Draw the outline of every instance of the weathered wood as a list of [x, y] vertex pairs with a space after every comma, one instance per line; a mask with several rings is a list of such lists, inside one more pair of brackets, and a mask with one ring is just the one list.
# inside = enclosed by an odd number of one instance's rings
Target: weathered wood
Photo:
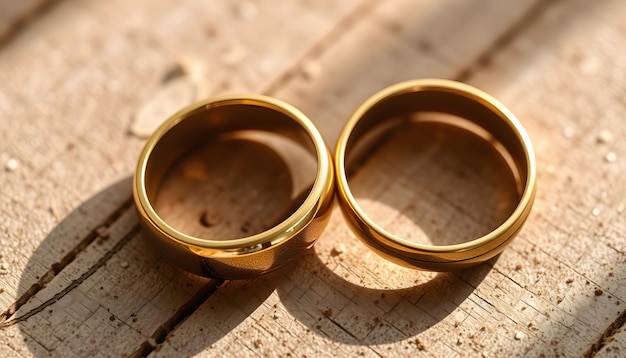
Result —
[[[63, 3], [31, 25], [0, 52], [0, 78], [0, 108], [1, 159], [6, 171], [0, 177], [1, 261], [8, 265], [0, 277], [0, 301], [8, 319], [0, 329], [0, 355], [94, 355], [313, 356], [500, 355], [620, 355], [624, 308], [624, 184], [626, 147], [617, 139], [623, 137], [624, 53], [623, 1], [528, 2], [512, 2], [306, 2], [275, 7], [272, 3], [185, 4], [155, 3]], [[306, 111], [332, 146], [346, 117], [369, 95], [389, 84], [412, 77], [460, 77], [496, 95], [519, 116], [535, 142], [539, 167], [539, 190], [533, 213], [518, 238], [496, 261], [453, 275], [418, 272], [390, 264], [366, 249], [351, 234], [337, 211], [314, 250], [286, 269], [257, 279], [223, 284], [186, 275], [166, 265], [138, 235], [128, 180], [144, 135], [157, 123], [151, 122], [188, 99], [234, 89], [265, 92], [284, 99]], [[512, 188], [501, 160], [472, 134], [417, 124], [397, 131], [350, 179], [367, 211], [392, 231], [437, 243], [469, 238], [495, 226], [511, 204]], [[163, 194], [160, 210], [186, 229], [210, 235], [230, 237], [260, 230], [306, 185], [306, 178], [284, 174], [301, 172], [301, 164], [257, 142], [241, 141], [208, 148], [197, 158], [254, 153], [255, 158], [225, 165], [208, 177], [203, 163], [190, 158]], [[254, 177], [264, 189], [261, 194], [234, 173], [229, 165], [244, 164], [253, 172], [255, 162], [266, 163]], [[207, 209], [204, 201], [182, 194], [200, 191], [225, 210], [205, 214], [220, 225], [203, 225], [200, 217]], [[188, 218], [176, 206], [179, 195], [189, 198], [182, 206], [198, 209]], [[181, 83], [188, 94], [161, 106]], [[215, 191], [221, 181], [238, 180], [223, 193]], [[255, 200], [269, 204], [263, 209], [240, 205]], [[50, 62], [37, 61], [43, 53]]]
[[623, 318], [619, 321], [615, 323], [619, 323], [613, 327], [616, 330], [611, 330], [609, 335], [607, 335], [604, 341], [605, 344], [601, 347], [595, 347], [594, 350], [598, 349], [598, 357], [604, 357], [621, 356], [626, 349], [625, 342], [624, 340], [626, 336], [624, 326], [624, 320]]
[[[360, 307], [382, 302], [380, 296], [357, 291], [353, 287], [342, 289], [342, 283], [329, 280], [326, 266], [307, 262], [302, 265], [307, 272], [312, 269], [317, 274], [309, 274], [307, 280], [299, 276], [291, 282], [279, 285], [276, 292], [281, 304], [273, 308], [283, 315], [285, 310], [306, 326], [305, 332], [298, 324], [284, 328], [293, 338], [260, 337], [257, 345], [247, 346], [261, 352], [275, 352], [274, 346], [309, 336], [307, 329], [342, 343], [343, 350], [384, 355], [402, 354], [404, 347], [418, 348], [414, 339], [417, 331], [420, 345], [434, 355], [456, 353], [493, 355], [512, 354], [582, 355], [590, 351], [608, 324], [619, 316], [619, 305], [623, 304], [623, 296], [606, 293], [598, 275], [577, 271], [577, 263], [590, 263], [583, 258], [587, 247], [581, 247], [576, 261], [566, 261], [569, 253], [559, 251], [564, 245], [549, 245], [554, 238], [552, 230], [563, 219], [554, 218], [551, 222], [529, 228], [497, 262], [490, 274], [471, 272], [449, 278], [448, 285], [461, 288], [466, 284], [467, 299], [461, 294], [434, 293], [430, 290], [412, 290], [417, 299], [409, 300], [414, 306], [400, 305], [394, 300], [395, 307], [402, 307], [400, 316]], [[502, 76], [529, 71], [526, 62], [530, 56], [548, 56], [552, 59], [542, 72], [538, 67], [534, 76], [543, 77], [550, 68], [563, 66], [561, 57], [554, 53], [553, 46], [577, 39], [583, 43], [595, 41], [594, 33], [581, 38], [581, 33], [567, 26], [560, 28], [568, 18], [572, 27], [587, 29], [603, 26], [610, 28], [617, 27], [618, 16], [607, 22], [606, 15], [621, 13], [614, 2], [593, 11], [583, 3], [556, 5], [527, 26], [534, 31], [527, 38], [522, 36], [496, 58], [506, 57], [511, 66], [503, 68], [474, 69], [478, 74], [469, 75], [473, 82], [501, 97], [516, 110], [529, 128], [533, 137], [556, 143], [564, 138], [565, 129], [539, 134], [532, 125], [550, 128], [552, 124], [545, 112], [558, 116], [559, 105], [556, 112], [549, 104], [527, 104], [520, 108], [514, 107], [519, 98], [506, 96], [507, 90], [520, 85], [517, 94], [531, 91], [515, 81], [501, 83]], [[378, 285], [390, 286], [390, 281], [402, 286], [414, 280], [406, 278], [414, 273], [377, 265], [388, 265], [358, 246], [354, 241], [342, 242], [350, 234], [338, 232], [338, 218], [315, 248], [326, 265], [344, 274], [342, 280], [351, 277], [360, 285], [368, 284], [367, 278], [378, 273]], [[355, 90], [342, 92], [333, 87], [335, 77], [323, 78], [318, 82], [328, 81], [325, 88], [318, 83], [310, 85], [307, 78], [298, 83], [286, 86], [284, 98], [296, 103], [312, 97], [308, 91], [322, 87], [315, 98], [329, 96], [326, 102], [311, 104], [307, 112], [320, 123], [320, 128], [328, 130], [334, 119], [327, 112], [339, 117], [334, 109], [342, 106], [337, 94], [352, 94], [373, 81], [374, 74], [360, 82], [359, 76], [337, 81], [337, 86], [349, 87]], [[164, 347], [164, 354], [178, 348], [189, 353], [185, 341], [202, 322], [193, 323], [192, 316], [169, 346]], [[586, 240], [585, 236], [603, 236], [596, 231], [592, 206], [587, 213], [587, 222], [578, 223], [575, 245]], [[254, 335], [254, 327], [274, 320], [274, 312], [261, 309], [242, 331]], [[545, 158], [553, 158], [554, 152], [547, 152], [537, 143], [542, 177], [554, 171], [553, 164], [545, 164]], [[313, 344], [300, 344], [295, 352], [323, 354], [326, 350]], [[619, 213], [621, 204], [617, 201], [609, 218], [612, 227], [623, 226]], [[552, 29], [555, 37], [547, 37], [543, 46], [519, 49], [517, 43], [539, 42]], [[535, 215], [554, 210], [540, 195]], [[340, 62], [342, 57], [335, 57], [317, 65], [329, 72], [333, 71], [332, 63]], [[603, 166], [610, 164], [617, 174], [624, 171], [607, 162], [606, 155], [597, 157], [593, 164]], [[415, 324], [415, 318], [425, 315], [430, 318], [425, 321], [438, 327], [429, 329], [413, 327], [429, 327], [429, 323]], [[353, 61], [356, 55], [339, 44], [337, 51]], [[225, 337], [215, 353], [232, 352]], [[548, 101], [550, 91], [536, 92], [533, 98]], [[587, 143], [595, 146], [602, 130], [598, 130]], [[282, 285], [289, 287], [285, 291], [290, 292], [294, 284], [297, 288], [293, 297], [281, 290]], [[494, 53], [486, 51], [481, 60], [493, 60]], [[344, 257], [341, 265], [333, 265], [333, 256]], [[391, 184], [391, 199], [404, 200], [402, 195], [392, 195], [395, 186]], [[526, 112], [532, 107], [543, 114], [531, 116]], [[621, 253], [604, 250], [607, 258]], [[377, 262], [373, 268], [362, 268], [366, 263]], [[577, 116], [569, 118], [572, 125], [581, 119]], [[519, 63], [506, 56], [521, 56]], [[395, 64], [391, 68], [404, 68], [405, 63]], [[588, 149], [581, 145], [578, 150], [584, 154]], [[411, 230], [415, 228], [400, 225], [399, 229]], [[579, 306], [587, 308], [588, 312], [580, 312]], [[620, 128], [616, 123], [606, 128]], [[396, 211], [406, 215], [401, 206]], [[546, 122], [532, 123], [542, 118]], [[358, 316], [362, 324], [353, 320]], [[559, 193], [558, 185], [552, 189]], [[615, 262], [608, 267], [617, 267]], [[363, 55], [365, 59], [375, 57]], [[608, 107], [615, 108], [616, 102]], [[382, 328], [375, 327], [382, 322]]]
[[[196, 82], [198, 73], [211, 72], [196, 85], [199, 95], [238, 90], [253, 91], [271, 78], [277, 76], [358, 3], [311, 2], [288, 4], [277, 9], [270, 4], [239, 2], [208, 7], [203, 1], [181, 6], [177, 2], [95, 3], [62, 3], [21, 33], [0, 53], [1, 83], [12, 85], [2, 87], [2, 118], [20, 121], [20, 126], [2, 126], [2, 162], [6, 169], [0, 180], [3, 187], [2, 198], [2, 261], [7, 268], [1, 277], [2, 309], [21, 328], [27, 344], [11, 334], [13, 328], [3, 328], [2, 345], [13, 355], [51, 351], [56, 355], [93, 353], [124, 354], [149, 349], [211, 291], [216, 283], [187, 276], [168, 267], [161, 273], [159, 257], [136, 238], [128, 177], [132, 172], [142, 141], [127, 133], [136, 117], [150, 102], [151, 97], [170, 84], [172, 69], [183, 66], [187, 76]], [[257, 35], [268, 40], [259, 43]], [[152, 26], [156, 18], [161, 26]], [[34, 295], [26, 305], [22, 301]], [[124, 329], [115, 329], [122, 321]], [[294, 19], [291, 13], [302, 14]], [[123, 179], [120, 185], [110, 184]]]
[[624, 134], [623, 115], [624, 73], [621, 69], [625, 54], [617, 49], [626, 36], [619, 13], [624, 12], [624, 4], [614, 1], [606, 1], [597, 6], [582, 2], [558, 6], [545, 14], [540, 25], [529, 28], [526, 35], [513, 43], [510, 49], [494, 59], [492, 66], [476, 77], [475, 81], [488, 89], [502, 93], [501, 97], [523, 119], [534, 141], [538, 158], [540, 181], [545, 188], [539, 191], [532, 222], [522, 236], [531, 246], [521, 254], [531, 253], [520, 272], [511, 278], [527, 291], [524, 296], [536, 296], [533, 301], [544, 300], [543, 308], [532, 322], [533, 335], [546, 342], [546, 347], [536, 346], [529, 349], [531, 353], [578, 355], [583, 354], [593, 355], [596, 349], [611, 340], [610, 332], [616, 322], [623, 326], [624, 304], [624, 255], [623, 246], [625, 231], [623, 175], [625, 171], [624, 149], [617, 139]]
[[[434, 303], [441, 300], [441, 293], [433, 294], [432, 288], [454, 284], [460, 287], [454, 291], [449, 311], [473, 290], [471, 285], [450, 275], [428, 284], [433, 275], [416, 273], [385, 262], [361, 246], [343, 226], [340, 216], [336, 215], [327, 231], [316, 246], [316, 251], [320, 258], [310, 257], [277, 285], [275, 298], [269, 298], [275, 305], [258, 307], [250, 318], [239, 324], [237, 332], [245, 332], [245, 338], [231, 334], [220, 339], [207, 353], [216, 355], [240, 353], [241, 347], [233, 348], [233, 340], [243, 341], [247, 349], [264, 354], [280, 354], [282, 345], [287, 345], [294, 355], [325, 355], [333, 351], [345, 356], [360, 353], [392, 355], [418, 348], [414, 337], [448, 314]], [[302, 75], [288, 74], [283, 89], [274, 92], [273, 88], [280, 87], [280, 83], [273, 84], [267, 91], [302, 107], [318, 125], [327, 137], [335, 138], [343, 120], [362, 98], [357, 97], [364, 87], [371, 86], [373, 92], [387, 84], [388, 78], [375, 71], [352, 71], [353, 66], [367, 66], [356, 60], [376, 58], [402, 45], [393, 42], [398, 33], [374, 31], [372, 23], [390, 9], [382, 7], [372, 12], [363, 23], [356, 24], [349, 33], [338, 36], [339, 41], [326, 47], [320, 58], [305, 58]], [[230, 320], [219, 318], [215, 321], [205, 321], [213, 313], [229, 309], [219, 302], [213, 305], [212, 299], [198, 309], [198, 313], [187, 320], [157, 354], [196, 354], [204, 346], [191, 337], [207, 337], [198, 329], [208, 326], [233, 326]], [[422, 67], [429, 70], [430, 58], [422, 59], [411, 51], [422, 52], [419, 48], [407, 47], [407, 56], [385, 58], [381, 71], [393, 68], [398, 80], [428, 75], [403, 75], [398, 69], [413, 71]], [[386, 175], [380, 164], [388, 162], [384, 157], [369, 163], [381, 172], [377, 178], [364, 174], [361, 180], [366, 191], [368, 188], [376, 201], [384, 191], [375, 188], [389, 186], [393, 174]], [[431, 355], [448, 354], [457, 350], [457, 335], [451, 335], [452, 343], [428, 341], [426, 337], [419, 338], [421, 344], [429, 343]], [[414, 12], [395, 3], [396, 13], [393, 19], [396, 29], [411, 25]], [[411, 201], [410, 184], [400, 193], [386, 192], [391, 200]], [[482, 36], [485, 48], [475, 47], [470, 54], [459, 51], [459, 58], [476, 57], [491, 43]], [[446, 22], [438, 26], [439, 32], [454, 34], [459, 25], [454, 22]], [[425, 301], [436, 307], [430, 311], [412, 305], [421, 297]], [[400, 312], [392, 312], [388, 318], [378, 304], [389, 310], [394, 306], [401, 307]], [[370, 47], [362, 47], [373, 35], [383, 37]], [[392, 206], [390, 219], [396, 218], [403, 208]], [[448, 67], [449, 75], [459, 71], [465, 65]], [[468, 277], [476, 281], [487, 272], [480, 271]], [[325, 69], [315, 77], [308, 66]], [[379, 204], [376, 211], [381, 218], [386, 213]], [[484, 182], [474, 182], [472, 188], [486, 186]], [[227, 301], [235, 300], [239, 292], [234, 291]], [[362, 290], [359, 285], [373, 286], [373, 290]], [[433, 341], [444, 332], [436, 329]], [[432, 196], [424, 205], [439, 201]], [[441, 9], [450, 9], [450, 4], [442, 4]], [[509, 24], [503, 20], [501, 27], [506, 28]], [[416, 227], [412, 225], [404, 227], [408, 231]], [[354, 48], [348, 47], [345, 43], [355, 43]], [[445, 66], [439, 64], [441, 72], [445, 71]], [[323, 345], [316, 343], [320, 338], [324, 341]], [[410, 8], [414, 3], [401, 4]], [[482, 225], [472, 227], [480, 231]], [[352, 285], [341, 281], [349, 279]], [[339, 271], [336, 279], [333, 270]], [[462, 320], [460, 313], [456, 320]], [[381, 78], [376, 86], [376, 78]], [[389, 149], [388, 153], [399, 147]]]

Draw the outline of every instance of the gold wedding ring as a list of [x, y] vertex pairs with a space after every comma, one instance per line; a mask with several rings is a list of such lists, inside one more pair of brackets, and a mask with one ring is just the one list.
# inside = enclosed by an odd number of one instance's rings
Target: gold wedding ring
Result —
[[[436, 79], [422, 79], [397, 84], [381, 91], [363, 103], [349, 119], [339, 137], [334, 157], [339, 204], [352, 231], [369, 247], [379, 254], [395, 263], [414, 268], [437, 271], [449, 271], [463, 268], [484, 262], [498, 254], [505, 248], [520, 230], [530, 211], [535, 194], [536, 166], [531, 141], [520, 123], [510, 111], [493, 97], [473, 87], [455, 81]], [[358, 204], [348, 184], [346, 158], [361, 150], [368, 133], [396, 119], [410, 120], [410, 115], [418, 112], [437, 112], [460, 117], [487, 132], [492, 142], [501, 144], [512, 159], [509, 164], [518, 184], [519, 200], [511, 215], [494, 230], [483, 236], [464, 243], [449, 245], [432, 245], [420, 244], [397, 236], [387, 231], [373, 221]]]
[[[171, 116], [150, 137], [140, 155], [133, 180], [134, 198], [145, 235], [169, 262], [194, 274], [215, 278], [230, 279], [250, 278], [277, 269], [298, 256], [312, 246], [327, 224], [334, 196], [334, 175], [331, 155], [322, 137], [311, 121], [297, 109], [277, 99], [259, 95], [227, 95], [212, 98], [192, 105]], [[171, 168], [188, 153], [202, 145], [221, 136], [241, 131], [262, 131], [280, 135], [297, 143], [313, 155], [317, 162], [316, 175], [311, 188], [303, 202], [286, 219], [267, 230], [250, 236], [228, 240], [219, 240], [209, 237], [195, 237], [175, 229], [161, 218], [154, 208], [161, 184]]]

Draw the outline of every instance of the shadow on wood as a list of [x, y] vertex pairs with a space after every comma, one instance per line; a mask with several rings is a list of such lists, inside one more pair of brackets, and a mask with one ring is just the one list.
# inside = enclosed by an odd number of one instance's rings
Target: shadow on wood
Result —
[[[100, 192], [72, 212], [50, 233], [30, 259], [29, 266], [41, 265], [56, 245], [65, 246], [69, 242], [75, 245], [42, 276], [34, 282], [25, 277], [20, 281], [20, 299], [4, 314], [7, 319], [2, 326], [18, 325], [23, 335], [25, 342], [35, 356], [47, 356], [52, 352], [59, 355], [88, 355], [106, 351], [121, 351], [127, 354], [163, 337], [200, 302], [213, 292], [218, 282], [188, 275], [164, 264], [157, 253], [142, 240], [137, 219], [130, 195], [131, 179], [127, 178]], [[76, 235], [82, 220], [100, 218], [84, 236]], [[143, 270], [134, 270], [139, 267], [148, 268]], [[113, 202], [121, 203], [112, 207]]]
[[302, 276], [314, 275], [334, 289], [329, 294], [316, 300], [315, 293], [300, 292], [287, 284], [278, 285], [277, 290], [281, 303], [286, 307], [287, 311], [313, 332], [334, 341], [352, 345], [375, 345], [388, 344], [418, 337], [420, 333], [436, 325], [450, 314], [454, 308], [462, 303], [476, 288], [467, 282], [479, 283], [490, 272], [493, 262], [463, 271], [464, 280], [454, 273], [437, 273], [430, 279], [415, 281], [422, 282], [414, 286], [397, 289], [390, 288], [382, 289], [367, 287], [352, 283], [322, 261], [319, 254], [310, 254], [286, 276], [302, 280]]
[[[474, 133], [456, 126], [423, 120], [434, 116], [420, 115], [421, 121], [405, 121], [376, 139], [372, 151], [364, 151], [364, 156], [354, 158], [349, 183], [358, 201], [373, 220], [397, 235], [423, 243], [441, 245], [468, 241], [492, 231], [508, 217], [517, 203], [517, 186], [511, 170], [499, 152], [485, 139]], [[327, 235], [316, 249], [317, 255], [309, 255], [291, 271], [284, 274], [292, 281], [276, 287], [281, 302], [292, 315], [313, 332], [340, 343], [369, 346], [394, 343], [409, 339], [436, 325], [463, 304], [490, 271], [494, 261], [457, 273], [431, 273], [408, 270], [398, 272], [390, 265], [382, 265], [368, 260], [361, 244], [345, 241], [342, 250], [335, 245], [328, 253], [329, 240], [335, 239]], [[376, 275], [377, 287], [345, 279], [353, 275], [350, 269], [358, 267]]]
[[[45, 272], [37, 278], [23, 277], [19, 285], [19, 299], [4, 313], [2, 326], [18, 325], [26, 343], [35, 355], [50, 353], [88, 355], [106, 351], [145, 356], [159, 347], [173, 330], [207, 300], [223, 282], [190, 275], [167, 265], [147, 241], [141, 239], [141, 233], [131, 195], [131, 178], [127, 178], [100, 192], [69, 214], [46, 238], [30, 258], [26, 272]], [[265, 230], [284, 215], [284, 208], [292, 205], [292, 200], [302, 200], [300, 196], [293, 197], [295, 187], [308, 187], [306, 174], [311, 174], [311, 162], [289, 144], [261, 138], [257, 141], [238, 137], [212, 143], [192, 152], [173, 168], [165, 182], [158, 200], [159, 212], [180, 229], [204, 237], [230, 238], [248, 235]], [[204, 349], [229, 332], [221, 314], [227, 314], [233, 329], [252, 312], [275, 290], [264, 278], [266, 289], [254, 289], [254, 296], [242, 295], [249, 283], [229, 283], [218, 296], [207, 303], [219, 313], [208, 318], [218, 330], [197, 330], [200, 335], [195, 342]], [[63, 258], [46, 269], [39, 267], [53, 255]], [[230, 299], [220, 305], [219, 299], [235, 288], [237, 300]], [[56, 247], [70, 247], [59, 255]], [[204, 214], [209, 210], [222, 216]]]

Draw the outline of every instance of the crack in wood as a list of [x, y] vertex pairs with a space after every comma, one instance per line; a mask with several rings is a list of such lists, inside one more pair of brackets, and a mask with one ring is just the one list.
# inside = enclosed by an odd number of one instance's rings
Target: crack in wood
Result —
[[463, 68], [452, 78], [457, 81], [464, 82], [468, 81], [475, 73], [484, 68], [489, 66], [494, 57], [503, 50], [530, 27], [540, 19], [542, 14], [550, 7], [560, 0], [545, 0], [543, 1], [538, 1], [516, 22], [499, 36], [495, 40], [492, 44], [488, 47], [473, 61]]
[[607, 343], [611, 342], [613, 336], [620, 332], [618, 332], [626, 323], [626, 310], [624, 310], [605, 330], [598, 340], [595, 342], [583, 356], [586, 357], [594, 357]]
[[[502, 313], [488, 300], [481, 296], [475, 292], [473, 292], [473, 295], [491, 307], [495, 309], [496, 309], [497, 312]], [[475, 286], [474, 289], [475, 290], [476, 290]]]
[[[0, 324], [0, 328], [7, 327], [26, 320], [31, 317], [39, 313], [62, 298], [67, 294], [77, 287], [95, 273], [99, 268], [103, 266], [118, 252], [140, 232], [140, 226], [137, 222], [130, 230], [127, 234], [108, 251], [93, 265], [77, 279], [61, 291], [38, 306], [20, 316], [10, 320], [8, 320], [11, 316], [5, 316], [5, 320]], [[38, 291], [33, 293], [34, 296], [41, 288]]]
[[214, 279], [207, 284], [201, 287], [198, 292], [194, 295], [177, 310], [167, 321], [162, 324], [142, 343], [138, 347], [129, 357], [135, 358], [146, 357], [154, 351], [158, 351], [162, 345], [166, 342], [170, 334], [202, 305], [225, 281], [223, 280]]
[[340, 324], [336, 321], [329, 317], [326, 317], [327, 319], [337, 327], [347, 334], [351, 337], [355, 339], [356, 341], [360, 341], [356, 336]]
[[49, 270], [44, 273], [35, 283], [0, 315], [0, 326], [6, 321], [10, 319], [13, 314], [39, 292], [46, 287], [48, 283], [54, 279], [59, 273], [76, 259], [79, 254], [100, 237], [100, 232], [107, 229], [123, 215], [126, 211], [130, 209], [133, 203], [132, 197], [126, 200], [115, 210], [99, 225], [93, 229], [71, 250], [57, 262], [52, 264]]

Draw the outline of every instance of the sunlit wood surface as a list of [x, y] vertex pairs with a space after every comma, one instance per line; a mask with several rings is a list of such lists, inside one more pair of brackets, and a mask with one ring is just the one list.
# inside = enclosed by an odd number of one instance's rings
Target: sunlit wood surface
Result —
[[[137, 356], [297, 357], [512, 356], [624, 356], [626, 352], [626, 179], [626, 2], [617, 0], [588, 1], [414, 0], [186, 1], [34, 1], [0, 4], [0, 357]], [[395, 82], [423, 77], [450, 78], [470, 83], [496, 96], [518, 116], [534, 142], [538, 165], [538, 193], [531, 216], [515, 241], [496, 259], [464, 272], [435, 274], [398, 267], [373, 254], [352, 235], [336, 209], [328, 227], [312, 251], [283, 270], [252, 280], [222, 283], [189, 275], [167, 265], [143, 239], [132, 202], [130, 181], [139, 152], [147, 136], [166, 116], [197, 99], [228, 92], [252, 92], [273, 95], [298, 107], [314, 121], [332, 148], [348, 115], [371, 94]], [[514, 182], [501, 159], [479, 138], [462, 131], [415, 124], [395, 132], [349, 179], [363, 207], [382, 225], [401, 236], [442, 244], [466, 240], [495, 228], [515, 201]], [[228, 239], [264, 230], [304, 187], [313, 163], [252, 140], [233, 140], [206, 146], [185, 160], [164, 186], [158, 210], [182, 229]]]

